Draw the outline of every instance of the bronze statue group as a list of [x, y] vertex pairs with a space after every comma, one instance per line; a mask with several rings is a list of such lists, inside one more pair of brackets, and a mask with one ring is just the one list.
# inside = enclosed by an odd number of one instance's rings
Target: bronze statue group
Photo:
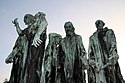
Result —
[[[86, 51], [82, 42], [82, 37], [79, 35], [75, 33], [75, 29], [71, 21], [65, 22], [64, 27], [66, 35], [63, 39], [60, 34], [56, 33], [49, 33], [48, 38], [46, 34], [47, 25], [48, 25], [47, 21], [45, 17], [46, 16], [43, 12], [39, 12], [34, 15], [34, 16], [30, 14], [26, 14], [24, 17], [24, 22], [27, 26], [28, 27], [23, 30], [22, 31], [17, 20], [17, 18], [12, 22], [16, 28], [17, 32], [19, 36], [17, 39], [12, 51], [6, 59], [5, 61], [8, 65], [8, 63], [13, 63], [11, 74], [10, 78], [9, 83], [86, 83], [87, 80], [88, 82], [89, 83], [125, 83], [125, 82], [121, 73], [119, 64], [118, 62], [119, 56], [117, 52], [117, 45], [115, 35], [112, 29], [108, 29], [107, 27], [104, 27], [105, 23], [101, 20], [97, 20], [95, 23], [97, 30], [90, 36], [89, 40], [89, 44], [88, 53]], [[48, 45], [45, 47], [47, 37], [49, 40]], [[88, 78], [86, 81], [86, 76], [88, 76]], [[85, 73], [85, 70], [87, 70], [87, 73]]]

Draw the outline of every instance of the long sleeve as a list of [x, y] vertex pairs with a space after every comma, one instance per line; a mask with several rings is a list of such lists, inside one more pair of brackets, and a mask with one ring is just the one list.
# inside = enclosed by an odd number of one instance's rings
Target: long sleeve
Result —
[[[116, 38], [113, 30], [111, 29], [110, 28], [107, 34], [108, 36], [108, 43], [110, 44], [109, 51], [109, 60], [115, 60], [112, 62], [113, 64], [116, 63], [119, 57], [118, 53], [117, 52], [117, 47]], [[115, 62], [114, 63], [114, 61], [115, 61]]]
[[82, 41], [82, 37], [80, 36], [77, 37], [78, 43], [78, 50], [80, 55], [79, 55], [82, 62], [84, 66], [87, 66], [88, 64], [87, 58], [87, 54], [83, 44]]

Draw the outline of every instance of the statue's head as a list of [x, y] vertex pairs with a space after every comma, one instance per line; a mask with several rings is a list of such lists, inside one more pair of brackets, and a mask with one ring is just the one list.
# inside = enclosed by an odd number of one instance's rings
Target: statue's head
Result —
[[46, 14], [42, 12], [37, 12], [39, 13], [35, 14], [35, 18], [37, 18], [44, 19], [46, 15]]
[[97, 29], [99, 30], [103, 29], [103, 28], [105, 24], [102, 20], [97, 20], [95, 23]]
[[28, 25], [34, 22], [34, 16], [30, 14], [26, 14], [24, 17], [24, 22], [27, 26]]
[[65, 23], [64, 26], [66, 34], [67, 35], [72, 35], [73, 32], [74, 34], [75, 29], [73, 25], [70, 21], [69, 21]]
[[55, 45], [59, 44], [60, 40], [61, 42], [62, 36], [60, 34], [54, 33], [50, 33], [49, 36], [49, 43], [52, 44], [57, 44]]

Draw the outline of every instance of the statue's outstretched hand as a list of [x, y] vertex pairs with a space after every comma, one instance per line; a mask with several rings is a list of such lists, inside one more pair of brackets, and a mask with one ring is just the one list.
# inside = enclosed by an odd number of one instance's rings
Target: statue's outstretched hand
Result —
[[19, 25], [18, 20], [17, 22], [18, 18], [15, 18], [14, 21], [11, 22], [13, 23], [15, 27]]

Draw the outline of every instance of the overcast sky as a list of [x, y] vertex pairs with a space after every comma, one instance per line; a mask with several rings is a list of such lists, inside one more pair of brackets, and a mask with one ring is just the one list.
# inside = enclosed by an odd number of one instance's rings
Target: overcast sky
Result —
[[24, 24], [23, 19], [24, 15], [29, 13], [34, 15], [38, 12], [41, 11], [45, 13], [47, 18], [48, 24], [47, 34], [51, 32], [55, 32], [60, 34], [64, 37], [65, 36], [64, 27], [64, 23], [68, 21], [71, 21], [75, 27], [76, 33], [82, 36], [84, 46], [85, 46], [86, 51], [88, 51], [88, 41], [90, 36], [96, 31], [95, 24], [94, 24], [96, 20], [100, 19], [104, 21], [106, 25], [105, 26], [109, 28], [114, 30], [116, 36], [118, 51], [119, 57], [120, 55], [119, 62], [121, 69], [122, 74], [124, 77], [125, 79], [125, 66], [124, 62], [125, 58], [125, 13], [125, 0], [0, 0], [0, 47], [0, 83], [2, 83], [6, 77], [7, 78], [9, 79], [11, 70], [11, 64], [5, 64], [5, 59], [9, 54], [11, 52], [15, 42], [18, 36], [14, 26], [13, 26], [12, 22], [15, 18], [19, 18], [20, 27], [23, 29], [27, 27]]

